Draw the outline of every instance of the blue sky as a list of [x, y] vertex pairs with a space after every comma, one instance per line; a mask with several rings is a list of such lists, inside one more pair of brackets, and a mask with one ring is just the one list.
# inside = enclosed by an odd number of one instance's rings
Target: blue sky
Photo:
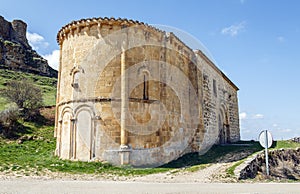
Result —
[[264, 129], [270, 130], [275, 139], [287, 139], [296, 136], [300, 136], [300, 119], [299, 108], [300, 92], [299, 88], [300, 80], [300, 1], [294, 0], [198, 0], [175, 1], [167, 0], [136, 1], [132, 0], [122, 1], [115, 0], [111, 1], [72, 1], [68, 0], [64, 1], [37, 1], [32, 0], [22, 1], [11, 0], [1, 2], [0, 14], [10, 21], [14, 19], [23, 19], [28, 25], [28, 34], [31, 44], [39, 53], [47, 58], [51, 64], [55, 64], [58, 53], [58, 46], [56, 42], [56, 34], [62, 26], [74, 20], [91, 17], [118, 17], [138, 20], [150, 24], [158, 24], [170, 26], [186, 31], [196, 38], [209, 50], [217, 64], [240, 89], [239, 94], [239, 101], [242, 139], [257, 139], [259, 132]]

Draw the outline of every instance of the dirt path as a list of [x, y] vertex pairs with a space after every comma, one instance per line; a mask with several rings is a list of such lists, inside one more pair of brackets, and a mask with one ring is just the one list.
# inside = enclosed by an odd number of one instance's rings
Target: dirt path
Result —
[[153, 174], [139, 177], [134, 177], [128, 181], [148, 182], [152, 182], [173, 183], [212, 183], [233, 182], [237, 182], [236, 178], [232, 177], [227, 174], [227, 169], [233, 165], [236, 160], [247, 156], [247, 153], [243, 153], [238, 155], [234, 154], [228, 154], [218, 160], [217, 163], [209, 164], [205, 167], [195, 171], [191, 173], [188, 169], [175, 170], [164, 173]]
[[228, 177], [226, 173], [227, 168], [231, 166], [233, 164], [231, 163], [217, 163], [215, 164], [209, 165], [209, 166], [203, 169], [198, 170], [194, 172], [190, 172], [186, 170], [172, 171], [164, 173], [153, 174], [139, 177], [135, 177], [130, 179], [127, 180], [129, 181], [146, 182], [169, 183], [202, 183], [223, 182], [235, 182], [237, 181], [233, 178]]
[[176, 169], [163, 173], [152, 174], [143, 176], [127, 177], [121, 177], [113, 175], [80, 175], [72, 174], [58, 173], [50, 172], [44, 175], [40, 176], [23, 176], [19, 174], [10, 173], [8, 174], [0, 174], [0, 180], [18, 180], [22, 179], [29, 180], [57, 180], [70, 181], [74, 180], [89, 181], [118, 181], [127, 182], [162, 183], [208, 183], [233, 182], [237, 182], [233, 180], [226, 180], [223, 175], [226, 175], [226, 170], [232, 163], [216, 163], [207, 165], [196, 171], [192, 172], [187, 169]]

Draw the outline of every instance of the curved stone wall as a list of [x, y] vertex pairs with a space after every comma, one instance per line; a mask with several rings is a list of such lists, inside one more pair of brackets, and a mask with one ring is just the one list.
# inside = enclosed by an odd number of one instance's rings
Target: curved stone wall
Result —
[[189, 48], [180, 40], [171, 33], [164, 32], [137, 21], [109, 18], [93, 18], [73, 22], [63, 27], [59, 32], [57, 38], [61, 49], [58, 86], [55, 134], [57, 138], [57, 145], [56, 154], [62, 158], [87, 161], [92, 160], [105, 160], [117, 165], [126, 164], [151, 167], [161, 165], [177, 158], [186, 153], [196, 151], [203, 153], [216, 143], [224, 143], [239, 140], [239, 129], [237, 95], [237, 87], [200, 51], [195, 52]]

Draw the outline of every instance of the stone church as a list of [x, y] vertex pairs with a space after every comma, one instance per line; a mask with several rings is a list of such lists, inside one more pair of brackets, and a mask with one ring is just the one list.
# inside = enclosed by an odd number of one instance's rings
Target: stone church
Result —
[[136, 167], [155, 167], [169, 162], [187, 153], [193, 152], [206, 153], [213, 144], [223, 144], [240, 141], [237, 90], [237, 86], [228, 79], [204, 53], [199, 50], [193, 50], [171, 32], [166, 32], [138, 21], [110, 18], [97, 18], [83, 19], [66, 24], [58, 33], [57, 40], [60, 47], [60, 59], [56, 111], [55, 135], [57, 139], [56, 155], [63, 159], [86, 161], [107, 161], [115, 165], [130, 165]]

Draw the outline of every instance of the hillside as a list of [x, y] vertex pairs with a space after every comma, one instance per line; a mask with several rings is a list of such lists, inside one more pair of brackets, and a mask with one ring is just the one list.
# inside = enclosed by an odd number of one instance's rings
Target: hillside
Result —
[[27, 25], [26, 23], [20, 20], [14, 20], [11, 22], [6, 21], [1, 15], [0, 18], [0, 27], [1, 25], [0, 32], [0, 69], [5, 69], [21, 71], [49, 77], [57, 77], [57, 71], [53, 69], [49, 66], [47, 61], [34, 50], [30, 46], [26, 37]]
[[[43, 101], [45, 106], [54, 106], [56, 101], [55, 102], [56, 94], [56, 89], [57, 79], [33, 74], [31, 73], [26, 73], [18, 71], [14, 71], [5, 69], [0, 69], [0, 93], [1, 95], [1, 90], [2, 90], [6, 87], [6, 83], [12, 80], [18, 80], [27, 79], [32, 82], [36, 85], [41, 88], [43, 96]], [[6, 100], [0, 95], [0, 106], [0, 110], [3, 110], [7, 104]]]

